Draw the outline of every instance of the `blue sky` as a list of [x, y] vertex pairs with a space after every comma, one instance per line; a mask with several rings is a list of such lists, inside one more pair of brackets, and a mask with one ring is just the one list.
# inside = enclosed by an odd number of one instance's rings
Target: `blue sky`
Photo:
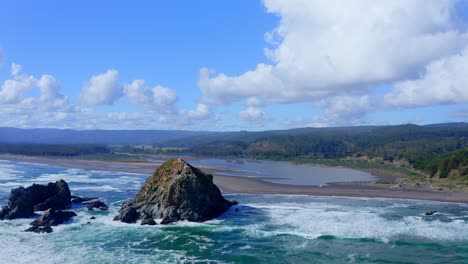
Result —
[[331, 126], [468, 121], [468, 79], [461, 69], [468, 69], [467, 1], [364, 1], [350, 1], [338, 5], [334, 1], [274, 0], [204, 1], [0, 1], [0, 109], [0, 126], [123, 129], [261, 130], [309, 126]]

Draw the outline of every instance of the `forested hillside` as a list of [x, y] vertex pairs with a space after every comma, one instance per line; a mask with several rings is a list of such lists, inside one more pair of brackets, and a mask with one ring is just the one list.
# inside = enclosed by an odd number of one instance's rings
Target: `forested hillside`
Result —
[[387, 161], [406, 160], [415, 168], [421, 170], [428, 170], [437, 159], [447, 153], [454, 151], [468, 148], [468, 126], [464, 125], [431, 126], [402, 125], [398, 126], [372, 127], [358, 130], [353, 128], [336, 130], [313, 130], [308, 133], [295, 133], [280, 135], [265, 135], [252, 140], [252, 136], [240, 136], [233, 139], [215, 139], [211, 142], [195, 145], [190, 148], [190, 152], [199, 155], [243, 157], [274, 159], [288, 159], [297, 157], [315, 159], [336, 159], [350, 157], [366, 157], [370, 159], [378, 157]]

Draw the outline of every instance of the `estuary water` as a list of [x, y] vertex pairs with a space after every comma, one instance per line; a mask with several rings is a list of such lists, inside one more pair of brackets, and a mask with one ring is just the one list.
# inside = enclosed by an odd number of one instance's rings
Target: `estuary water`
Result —
[[[194, 166], [205, 166], [221, 168], [227, 168], [228, 170], [217, 171], [215, 174], [227, 176], [235, 176], [259, 178], [265, 181], [275, 183], [293, 185], [325, 185], [329, 183], [342, 182], [349, 182], [370, 181], [377, 180], [377, 177], [367, 172], [347, 168], [331, 167], [323, 167], [306, 164], [296, 164], [288, 162], [280, 161], [241, 159], [203, 158], [186, 156], [184, 159]], [[173, 156], [164, 156], [157, 159], [149, 159], [149, 161], [163, 162]]]
[[[89, 211], [81, 207], [71, 208], [79, 215], [68, 223], [55, 228], [52, 234], [23, 233], [32, 219], [0, 221], [0, 263], [6, 263], [468, 263], [468, 206], [463, 204], [403, 200], [273, 195], [247, 195], [225, 194], [228, 198], [237, 200], [239, 204], [217, 219], [203, 223], [182, 222], [167, 226], [149, 226], [131, 225], [112, 221], [123, 201], [134, 196], [146, 179], [148, 175], [84, 170], [6, 161], [0, 161], [0, 204], [6, 204], [10, 189], [35, 183], [45, 183], [63, 178], [68, 182], [73, 193], [78, 195], [102, 197], [110, 206], [109, 212]], [[427, 210], [438, 210], [435, 216], [423, 216]], [[90, 216], [95, 216], [96, 220], [90, 220]]]

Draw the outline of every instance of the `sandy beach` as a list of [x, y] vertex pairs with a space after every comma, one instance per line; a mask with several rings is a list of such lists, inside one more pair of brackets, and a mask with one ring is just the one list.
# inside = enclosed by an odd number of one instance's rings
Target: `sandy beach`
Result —
[[[229, 170], [229, 168], [207, 167], [202, 166], [201, 169], [214, 175], [214, 183], [221, 188], [224, 192], [240, 194], [278, 194], [301, 195], [324, 196], [364, 197], [371, 198], [390, 198], [409, 199], [438, 201], [468, 203], [468, 193], [462, 192], [442, 190], [438, 190], [427, 187], [406, 187], [396, 188], [376, 186], [372, 183], [366, 182], [335, 183], [320, 187], [318, 186], [303, 186], [279, 184], [267, 182], [257, 178], [226, 176], [219, 175], [218, 172]], [[128, 162], [88, 160], [60, 158], [33, 157], [10, 155], [0, 155], [0, 160], [7, 160], [21, 162], [25, 162], [80, 169], [110, 171], [134, 173], [146, 174], [150, 175], [161, 163], [139, 162]]]

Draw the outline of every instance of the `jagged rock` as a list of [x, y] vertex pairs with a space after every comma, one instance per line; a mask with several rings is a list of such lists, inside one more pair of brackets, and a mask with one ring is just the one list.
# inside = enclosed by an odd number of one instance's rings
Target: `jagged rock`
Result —
[[105, 203], [98, 199], [93, 199], [95, 200], [91, 200], [87, 202], [86, 202], [88, 210], [92, 210], [96, 209], [103, 210], [108, 210], [108, 206]]
[[56, 226], [65, 222], [76, 215], [74, 212], [70, 211], [65, 211], [53, 209], [49, 209], [45, 211], [43, 215], [32, 222], [30, 224], [33, 226], [28, 229], [25, 231], [32, 232], [45, 232], [52, 231], [51, 226]]
[[187, 163], [179, 157], [168, 161], [159, 167], [146, 182], [134, 199], [124, 203], [119, 213], [114, 220], [119, 220], [123, 222], [132, 223], [143, 217], [150, 217], [154, 219], [162, 219], [161, 224], [166, 224], [181, 220], [185, 220], [197, 222], [205, 221], [219, 216], [237, 202], [226, 200], [221, 194], [220, 190], [213, 183], [213, 176], [205, 173]]
[[114, 219], [114, 221], [120, 221], [126, 223], [134, 223], [138, 220], [139, 216], [139, 214], [135, 208], [130, 206], [126, 206], [128, 207], [124, 207], [119, 211], [119, 215], [117, 215]]
[[43, 233], [49, 233], [53, 232], [53, 231], [52, 227], [48, 226], [43, 226], [45, 227], [40, 226], [38, 227], [31, 227], [24, 231], [28, 232]]
[[71, 194], [67, 183], [63, 180], [59, 180], [59, 181], [45, 185], [34, 184], [26, 188], [22, 187], [12, 189], [9, 198], [8, 206], [2, 208], [0, 212], [0, 220], [6, 219], [25, 218], [34, 216], [34, 211], [43, 211], [50, 208], [55, 209], [65, 209], [70, 207], [71, 203]]
[[95, 220], [97, 218], [93, 216], [89, 218], [91, 219], [89, 220]]
[[141, 223], [141, 225], [156, 225], [156, 224], [155, 220], [150, 216], [146, 215], [142, 218]]
[[82, 203], [87, 202], [89, 201], [98, 199], [99, 198], [91, 197], [85, 197], [73, 195], [71, 197], [71, 202], [74, 203]]

